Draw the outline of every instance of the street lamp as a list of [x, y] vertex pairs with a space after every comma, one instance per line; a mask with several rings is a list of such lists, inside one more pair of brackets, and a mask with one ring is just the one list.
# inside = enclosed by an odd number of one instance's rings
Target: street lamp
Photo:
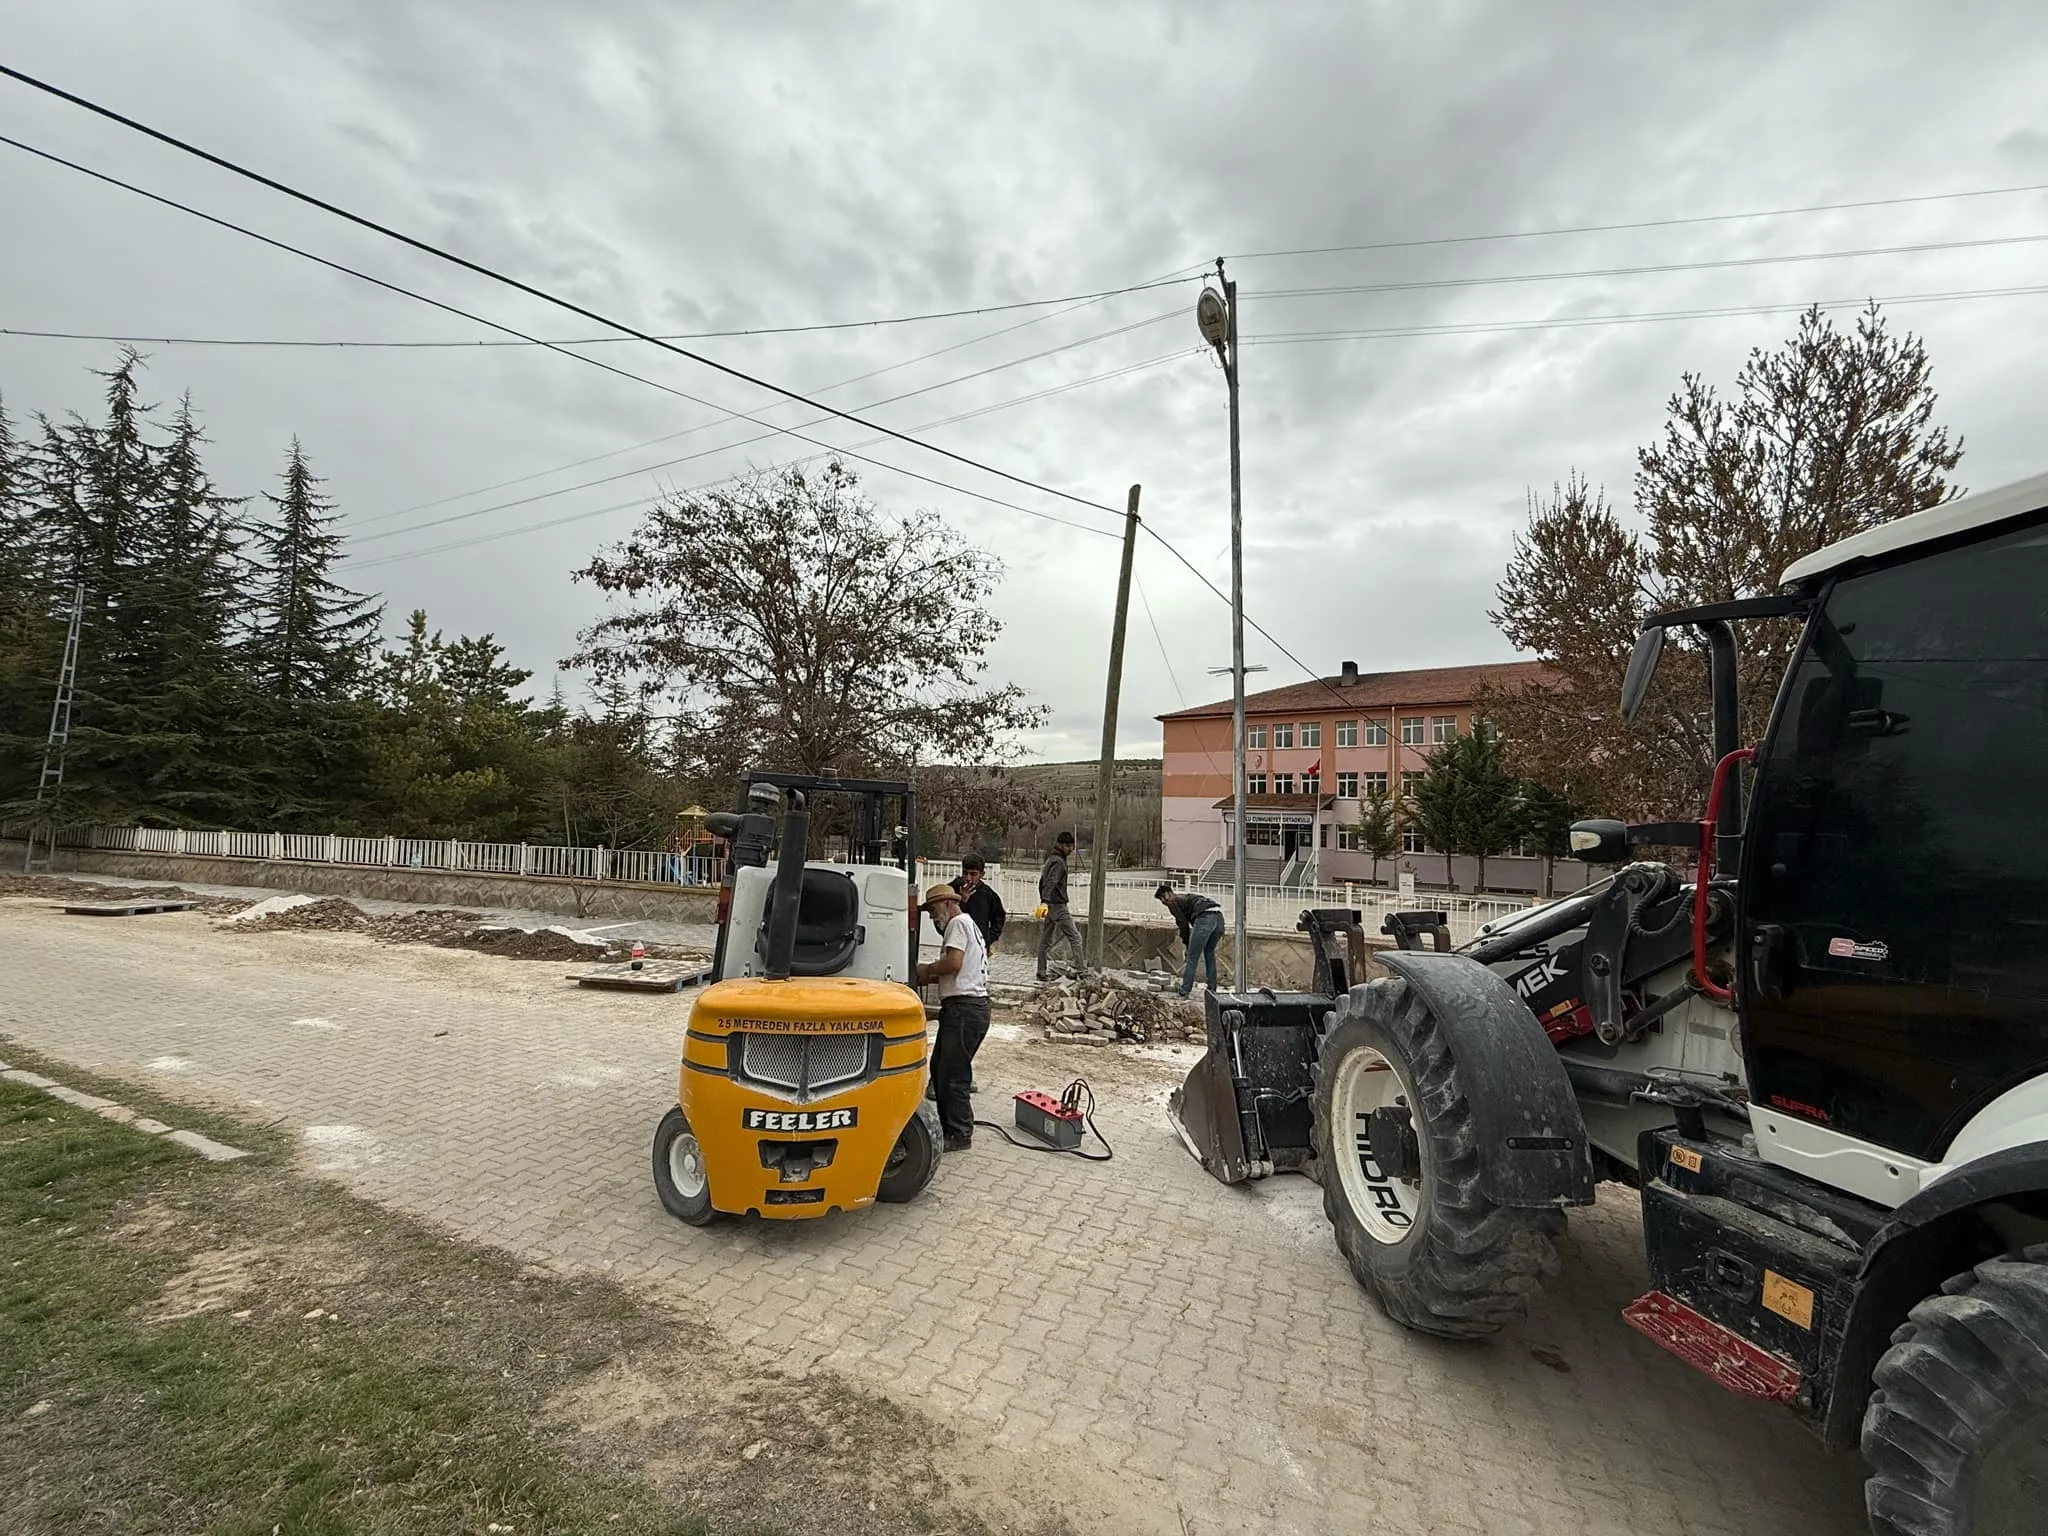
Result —
[[1239, 444], [1239, 394], [1236, 283], [1225, 275], [1222, 257], [1215, 263], [1221, 290], [1207, 285], [1197, 300], [1196, 319], [1200, 335], [1219, 355], [1228, 390], [1231, 509], [1231, 603], [1232, 613], [1234, 868], [1234, 987], [1241, 993], [1249, 988], [1247, 936], [1244, 653], [1241, 467]]

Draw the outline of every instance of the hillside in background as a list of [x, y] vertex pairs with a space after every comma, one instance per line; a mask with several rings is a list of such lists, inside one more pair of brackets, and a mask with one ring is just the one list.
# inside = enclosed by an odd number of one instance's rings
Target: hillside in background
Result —
[[[1075, 762], [1012, 765], [1006, 769], [1007, 776], [1050, 800], [1053, 808], [1032, 827], [1012, 827], [1009, 841], [1012, 853], [1028, 854], [1047, 847], [1060, 829], [1073, 830], [1082, 849], [1093, 846], [1099, 767], [1095, 759]], [[1155, 867], [1161, 861], [1161, 759], [1120, 759], [1115, 766], [1110, 845], [1113, 862], [1119, 867]]]

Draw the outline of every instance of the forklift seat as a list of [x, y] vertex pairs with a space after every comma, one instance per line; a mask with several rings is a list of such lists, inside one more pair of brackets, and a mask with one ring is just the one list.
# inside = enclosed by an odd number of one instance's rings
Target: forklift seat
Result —
[[[848, 968], [865, 937], [857, 887], [851, 876], [839, 870], [808, 867], [803, 870], [791, 975], [813, 977], [834, 975]], [[761, 932], [763, 943], [773, 916], [775, 895], [771, 887], [764, 912]]]

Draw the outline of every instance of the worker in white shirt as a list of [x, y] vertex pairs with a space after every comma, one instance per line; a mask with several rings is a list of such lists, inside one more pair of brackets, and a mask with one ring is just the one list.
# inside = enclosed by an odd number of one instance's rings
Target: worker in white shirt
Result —
[[990, 1021], [987, 947], [977, 923], [964, 912], [958, 892], [949, 883], [930, 886], [922, 905], [941, 932], [943, 949], [938, 959], [918, 964], [916, 974], [919, 984], [937, 982], [940, 1000], [937, 1039], [931, 1067], [946, 1151], [964, 1151], [971, 1146], [974, 1125], [970, 1087], [974, 1055], [988, 1032]]

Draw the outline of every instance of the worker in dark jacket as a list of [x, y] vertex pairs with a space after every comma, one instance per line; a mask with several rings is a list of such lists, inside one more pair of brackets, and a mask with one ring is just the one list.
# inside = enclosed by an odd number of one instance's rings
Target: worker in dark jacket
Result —
[[963, 909], [981, 931], [987, 948], [993, 950], [1000, 938], [1007, 921], [1005, 906], [995, 888], [987, 883], [985, 861], [978, 855], [966, 854], [961, 861], [961, 875], [954, 883], [960, 896]]
[[1206, 986], [1212, 992], [1217, 990], [1216, 950], [1224, 927], [1223, 913], [1217, 903], [1198, 892], [1176, 893], [1167, 881], [1156, 888], [1155, 896], [1173, 917], [1186, 953], [1179, 995], [1186, 998], [1191, 995], [1198, 955], [1204, 964]]
[[1070, 911], [1068, 889], [1068, 862], [1076, 844], [1072, 832], [1062, 832], [1056, 837], [1054, 851], [1041, 869], [1039, 884], [1041, 933], [1038, 955], [1037, 980], [1048, 980], [1048, 966], [1055, 938], [1066, 941], [1072, 948], [1074, 972], [1085, 970], [1081, 937]]

